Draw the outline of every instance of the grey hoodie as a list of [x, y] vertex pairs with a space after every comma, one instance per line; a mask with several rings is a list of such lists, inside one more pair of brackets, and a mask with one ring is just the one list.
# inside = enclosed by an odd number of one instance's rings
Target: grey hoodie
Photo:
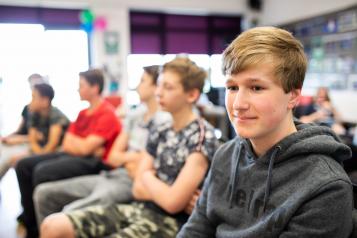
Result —
[[282, 238], [299, 237], [304, 238], [311, 237], [342, 238], [349, 237], [352, 230], [352, 213], [353, 203], [351, 182], [340, 164], [344, 160], [351, 157], [351, 152], [349, 147], [340, 142], [336, 135], [327, 127], [297, 123], [297, 132], [288, 136], [274, 146], [265, 154], [257, 159], [249, 141], [237, 138], [223, 145], [216, 153], [209, 173], [206, 179], [202, 193], [193, 213], [177, 237], [182, 238], [216, 237], [223, 238], [249, 238], [278, 237]]

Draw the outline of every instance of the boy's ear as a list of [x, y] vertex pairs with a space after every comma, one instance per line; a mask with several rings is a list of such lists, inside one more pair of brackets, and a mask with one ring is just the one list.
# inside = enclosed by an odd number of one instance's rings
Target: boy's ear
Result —
[[187, 97], [188, 102], [193, 103], [194, 103], [199, 99], [200, 95], [200, 91], [197, 89], [191, 89], [193, 90], [189, 90], [187, 93], [186, 91]]
[[301, 94], [301, 89], [293, 89], [290, 93], [290, 99], [288, 105], [288, 109], [293, 109], [299, 102], [299, 101]]

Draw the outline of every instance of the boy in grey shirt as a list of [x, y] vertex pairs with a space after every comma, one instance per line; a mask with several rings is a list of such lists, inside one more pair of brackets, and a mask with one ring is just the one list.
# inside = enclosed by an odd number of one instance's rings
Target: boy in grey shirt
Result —
[[230, 120], [238, 136], [221, 147], [215, 155], [201, 195], [191, 217], [178, 235], [179, 238], [236, 237], [252, 238], [261, 237], [269, 238], [276, 237], [284, 238], [293, 237], [323, 237], [348, 238], [352, 229], [352, 194], [351, 183], [340, 163], [351, 156], [351, 152], [329, 128], [295, 122], [293, 118], [292, 111], [300, 96], [307, 64], [302, 45], [287, 31], [272, 27], [261, 27], [246, 31], [234, 40], [223, 53], [223, 71], [227, 78], [226, 85], [226, 106]]

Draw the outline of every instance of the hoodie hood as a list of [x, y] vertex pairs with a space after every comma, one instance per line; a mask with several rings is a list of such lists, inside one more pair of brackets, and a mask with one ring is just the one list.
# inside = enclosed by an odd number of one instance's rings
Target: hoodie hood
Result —
[[249, 140], [245, 139], [239, 139], [240, 145], [237, 154], [237, 158], [231, 172], [230, 180], [229, 184], [231, 193], [229, 198], [230, 206], [232, 206], [232, 202], [235, 198], [234, 189], [238, 183], [239, 173], [239, 163], [243, 156], [247, 156], [254, 159], [256, 163], [262, 163], [267, 165], [267, 175], [265, 193], [264, 197], [263, 210], [265, 211], [269, 197], [274, 165], [305, 155], [324, 155], [333, 159], [341, 164], [345, 160], [351, 157], [351, 151], [349, 147], [341, 142], [339, 138], [330, 128], [313, 124], [304, 124], [294, 120], [297, 130], [298, 131], [284, 138], [270, 149], [263, 155], [261, 157], [257, 158], [252, 150], [252, 146]]

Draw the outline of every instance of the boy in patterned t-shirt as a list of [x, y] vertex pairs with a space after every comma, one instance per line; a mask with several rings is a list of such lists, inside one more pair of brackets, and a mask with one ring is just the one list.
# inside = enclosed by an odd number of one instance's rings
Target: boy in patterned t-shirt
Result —
[[183, 211], [205, 176], [211, 159], [218, 145], [218, 141], [214, 135], [213, 128], [204, 120], [199, 118], [193, 111], [193, 106], [198, 99], [203, 86], [206, 73], [187, 58], [177, 58], [164, 65], [157, 93], [158, 100], [163, 110], [169, 112], [172, 116], [173, 120], [171, 124], [164, 124], [155, 131], [151, 132], [145, 155], [142, 159], [134, 181], [133, 194], [136, 201], [130, 204], [117, 204], [110, 206], [95, 206], [72, 212], [52, 215], [45, 219], [41, 227], [41, 237], [105, 237], [109, 236], [126, 237], [175, 237], [182, 223], [186, 221], [187, 216]]

